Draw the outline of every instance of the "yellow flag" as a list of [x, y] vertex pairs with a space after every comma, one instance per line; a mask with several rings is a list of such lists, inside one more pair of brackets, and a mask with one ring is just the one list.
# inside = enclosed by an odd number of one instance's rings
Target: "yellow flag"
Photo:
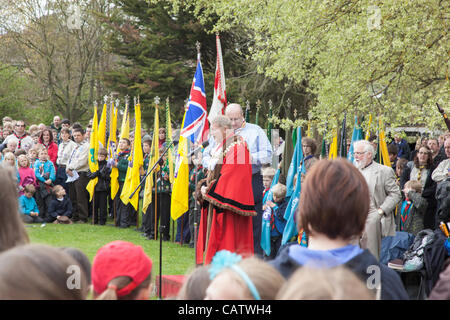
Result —
[[366, 132], [365, 139], [365, 140], [369, 140], [370, 136], [370, 128], [372, 121], [372, 115], [369, 115], [369, 121]]
[[380, 130], [379, 137], [380, 149], [379, 147], [381, 154], [381, 160], [382, 164], [387, 166], [391, 167], [390, 158], [389, 160], [389, 155], [386, 142], [384, 130], [383, 130], [381, 125], [381, 121], [379, 121]]
[[[111, 199], [114, 199], [119, 189], [119, 185], [118, 178], [119, 174], [118, 172], [118, 168], [114, 167], [111, 170], [110, 179], [111, 177]], [[120, 138], [119, 139], [125, 138], [129, 139], [129, 126], [128, 105], [126, 105], [125, 112], [122, 121]], [[118, 151], [117, 149], [117, 153], [118, 155]]]
[[108, 159], [112, 159], [115, 157], [117, 148], [117, 137], [116, 133], [117, 129], [117, 116], [118, 112], [116, 108], [115, 109], [113, 104], [111, 112], [112, 112], [110, 118], [109, 131], [109, 135], [107, 147], [108, 155]]
[[126, 205], [129, 201], [137, 211], [138, 208], [139, 194], [139, 190], [138, 189], [130, 200], [129, 198], [133, 191], [136, 189], [140, 182], [140, 169], [143, 165], [143, 155], [141, 143], [141, 117], [140, 104], [135, 105], [135, 133], [133, 147], [133, 152], [132, 161], [130, 161], [123, 189], [121, 194], [121, 198], [122, 202]]
[[[186, 138], [181, 135], [180, 136], [176, 158], [176, 163], [174, 185], [173, 183], [171, 202], [171, 216], [174, 221], [187, 212], [189, 208], [189, 171], [187, 153], [188, 155], [188, 142]], [[181, 127], [184, 128], [184, 117], [183, 119], [183, 123]]]
[[[98, 137], [97, 139], [98, 131], [98, 123], [97, 110], [97, 106], [94, 106], [93, 128], [90, 137], [90, 144], [89, 161], [88, 159], [89, 164], [89, 168], [92, 173], [98, 171]], [[90, 180], [86, 188], [90, 195], [89, 201], [93, 201], [92, 200], [94, 193], [95, 187], [98, 181], [98, 177]]]
[[106, 125], [107, 109], [106, 102], [103, 106], [102, 114], [100, 120], [98, 127], [98, 136], [97, 134], [98, 143], [99, 143], [101, 147], [106, 147]]
[[[166, 145], [170, 144], [172, 140], [172, 129], [170, 113], [169, 100], [167, 97], [166, 104]], [[171, 145], [169, 150], [167, 152], [168, 157], [169, 173], [169, 180], [172, 185], [174, 182], [174, 172], [173, 151], [173, 145]]]
[[332, 142], [330, 146], [329, 155], [329, 159], [335, 159], [337, 157], [338, 153], [338, 146], [337, 137], [337, 133], [335, 133], [333, 137]]
[[[155, 105], [155, 109], [154, 126], [152, 144], [149, 164], [148, 169], [149, 171], [155, 164], [159, 158], [159, 141], [158, 137], [159, 131], [159, 122], [158, 105]], [[155, 168], [153, 172], [147, 176], [145, 184], [144, 192], [143, 205], [143, 211], [141, 212], [146, 212], [148, 207], [152, 202], [153, 179], [154, 173], [159, 169]]]

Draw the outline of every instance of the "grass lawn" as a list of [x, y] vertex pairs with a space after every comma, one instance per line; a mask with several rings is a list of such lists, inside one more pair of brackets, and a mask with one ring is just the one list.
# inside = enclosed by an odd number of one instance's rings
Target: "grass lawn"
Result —
[[[116, 240], [124, 240], [142, 246], [147, 255], [152, 259], [153, 263], [152, 272], [154, 276], [159, 275], [159, 252], [160, 244], [159, 240], [149, 240], [143, 237], [140, 232], [135, 231], [135, 227], [130, 227], [126, 229], [122, 229], [107, 225], [103, 226], [87, 224], [79, 224], [63, 225], [50, 223], [43, 227], [39, 224], [26, 225], [26, 229], [30, 238], [31, 243], [36, 243], [45, 244], [57, 247], [74, 247], [83, 251], [89, 258], [91, 263], [98, 249], [109, 242]], [[162, 249], [162, 274], [167, 275], [175, 275], [186, 274], [195, 267], [194, 258], [194, 249], [190, 248], [185, 244], [182, 246], [173, 242], [163, 242]], [[113, 222], [108, 220], [107, 224], [112, 224]]]

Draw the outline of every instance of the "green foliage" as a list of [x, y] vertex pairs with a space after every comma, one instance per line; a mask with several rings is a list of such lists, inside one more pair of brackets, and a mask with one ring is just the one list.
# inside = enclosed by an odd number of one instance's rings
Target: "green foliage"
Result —
[[[167, 3], [163, 2], [153, 5], [141, 0], [123, 1], [115, 0], [116, 8], [110, 17], [104, 17], [108, 31], [107, 39], [110, 51], [121, 57], [120, 68], [104, 74], [104, 79], [110, 88], [119, 91], [121, 95], [139, 96], [143, 109], [143, 122], [152, 123], [153, 115], [152, 108], [154, 97], [159, 96], [163, 102], [169, 96], [171, 105], [172, 119], [181, 124], [184, 107], [184, 101], [188, 98], [193, 76], [195, 72], [197, 55], [196, 42], [201, 42], [201, 59], [206, 83], [210, 84], [214, 82], [215, 39], [204, 32], [202, 27], [189, 12], [181, 11], [177, 14], [170, 14], [166, 7]], [[212, 101], [212, 91], [208, 90], [208, 101]]]
[[29, 83], [25, 77], [19, 73], [18, 69], [13, 67], [0, 64], [0, 114], [9, 116], [15, 118], [22, 115], [26, 105], [26, 98], [24, 94], [29, 87]]
[[328, 122], [328, 128], [337, 127], [346, 110], [350, 114], [381, 116], [384, 123], [394, 126], [407, 124], [426, 125], [431, 128], [443, 128], [443, 121], [435, 106], [435, 101], [445, 105], [450, 101], [449, 73], [448, 69], [450, 47], [448, 17], [450, 7], [448, 2], [435, 0], [398, 1], [394, 0], [382, 1], [365, 0], [361, 1], [331, 0], [316, 1], [278, 0], [219, 0], [215, 1], [199, 0], [172, 0], [175, 10], [189, 5], [202, 22], [212, 22], [211, 17], [219, 17], [212, 31], [234, 31], [238, 29], [253, 39], [248, 48], [249, 56], [258, 66], [258, 71], [273, 79], [291, 81], [297, 84], [307, 81], [308, 92], [317, 99], [311, 110], [312, 119], [319, 124], [319, 132], [324, 130], [323, 124]]

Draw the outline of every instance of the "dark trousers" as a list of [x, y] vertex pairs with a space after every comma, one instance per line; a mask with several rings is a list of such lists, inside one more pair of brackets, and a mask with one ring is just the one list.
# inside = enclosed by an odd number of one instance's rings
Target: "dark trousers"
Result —
[[106, 225], [107, 215], [107, 207], [108, 195], [107, 191], [96, 191], [94, 194], [94, 199], [93, 197], [94, 205], [94, 224]]
[[177, 219], [177, 227], [176, 242], [187, 243], [189, 243], [191, 236], [189, 226], [189, 211], [187, 211], [187, 212]]
[[37, 216], [33, 216], [22, 214], [21, 215], [22, 221], [25, 223], [43, 223], [44, 221], [41, 217]]
[[89, 200], [89, 194], [86, 188], [90, 180], [87, 176], [86, 172], [81, 172], [78, 179], [72, 183], [69, 183], [69, 196], [72, 202], [73, 206], [73, 212], [72, 216], [74, 221], [80, 220], [86, 222], [88, 221], [89, 211], [88, 213], [89, 204], [88, 206]]
[[66, 168], [65, 166], [58, 166], [56, 173], [54, 185], [61, 185], [65, 190], [68, 195], [69, 195], [69, 188], [66, 182], [67, 179]]
[[189, 227], [191, 236], [190, 239], [190, 244], [194, 246], [194, 241], [195, 233], [194, 235], [195, 222], [197, 222], [197, 237], [200, 223], [201, 209], [201, 205], [197, 203], [197, 213], [195, 213], [195, 200], [191, 199], [190, 203], [189, 214]]
[[263, 251], [260, 244], [261, 237], [262, 219], [263, 210], [262, 209], [262, 204], [264, 187], [263, 182], [262, 176], [259, 172], [252, 175], [252, 186], [255, 205], [255, 210], [257, 215], [252, 218], [253, 229], [254, 249], [254, 255], [262, 258], [263, 254]]
[[45, 188], [46, 188], [45, 184], [40, 182], [39, 185], [40, 185], [35, 194], [34, 197], [39, 210], [39, 217], [43, 219], [46, 219], [48, 215], [48, 209], [52, 198], [51, 194], [47, 194], [43, 197], [41, 190]]
[[134, 224], [136, 224], [136, 212], [130, 203], [129, 202], [126, 206], [120, 198], [124, 183], [123, 182], [119, 182], [119, 190], [116, 196], [116, 226], [123, 228], [126, 228]]
[[[163, 240], [167, 241], [170, 240], [170, 213], [171, 193], [164, 193], [160, 192], [162, 193], [158, 193], [156, 219], [155, 216], [155, 199], [153, 194], [152, 202], [149, 207], [151, 207], [150, 212], [150, 232], [149, 234], [151, 238], [154, 238], [155, 231], [159, 235], [158, 225], [164, 226], [163, 233]], [[156, 227], [155, 224], [155, 218], [156, 220]]]

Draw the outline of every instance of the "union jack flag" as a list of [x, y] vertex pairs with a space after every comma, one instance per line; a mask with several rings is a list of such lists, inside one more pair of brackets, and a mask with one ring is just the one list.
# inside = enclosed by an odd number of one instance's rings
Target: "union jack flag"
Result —
[[203, 74], [200, 58], [199, 56], [198, 59], [196, 71], [191, 88], [188, 104], [183, 127], [180, 134], [186, 138], [191, 140], [192, 143], [201, 142], [207, 139], [207, 134], [209, 127], [207, 119], [207, 109], [205, 89]]

